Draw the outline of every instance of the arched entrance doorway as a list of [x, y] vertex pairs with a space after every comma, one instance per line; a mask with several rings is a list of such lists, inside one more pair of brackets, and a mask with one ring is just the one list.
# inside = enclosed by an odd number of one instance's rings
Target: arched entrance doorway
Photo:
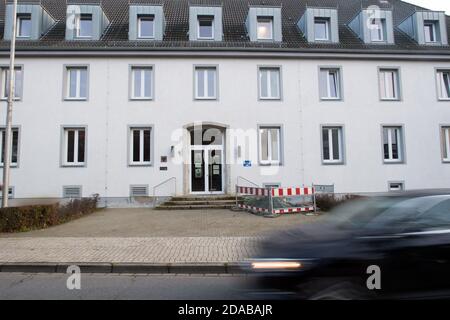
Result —
[[225, 128], [212, 125], [201, 125], [188, 128], [189, 136], [189, 163], [188, 168], [189, 190], [191, 194], [205, 195], [212, 194], [221, 194], [225, 193], [225, 139]]

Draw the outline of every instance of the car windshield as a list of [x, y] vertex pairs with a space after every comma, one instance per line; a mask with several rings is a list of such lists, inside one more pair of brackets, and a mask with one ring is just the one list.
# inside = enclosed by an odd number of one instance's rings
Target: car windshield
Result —
[[389, 227], [390, 228], [405, 228], [412, 225], [432, 227], [437, 226], [450, 225], [450, 196], [430, 196], [407, 198], [409, 197], [376, 197], [353, 201], [347, 203], [336, 208], [330, 212], [326, 220], [334, 224], [340, 228], [352, 229], [353, 228], [365, 228], [376, 229]]

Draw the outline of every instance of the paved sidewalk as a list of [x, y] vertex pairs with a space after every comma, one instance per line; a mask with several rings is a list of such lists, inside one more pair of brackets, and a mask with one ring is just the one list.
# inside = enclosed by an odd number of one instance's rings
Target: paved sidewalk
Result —
[[161, 263], [228, 263], [239, 262], [256, 254], [258, 238], [254, 237], [182, 237], [168, 238], [154, 237], [152, 238], [6, 238], [0, 239], [0, 263], [60, 263], [150, 263], [154, 264]]

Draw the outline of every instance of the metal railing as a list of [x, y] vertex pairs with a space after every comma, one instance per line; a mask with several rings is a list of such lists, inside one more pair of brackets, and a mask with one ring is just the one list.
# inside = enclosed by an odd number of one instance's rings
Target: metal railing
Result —
[[241, 176], [239, 176], [237, 177], [237, 181], [236, 185], [238, 186], [240, 185], [239, 182], [241, 180], [243, 180], [259, 188], [260, 186], [257, 184]]
[[156, 206], [156, 190], [161, 187], [169, 183], [169, 182], [174, 181], [174, 191], [173, 195], [176, 195], [177, 191], [177, 181], [176, 177], [172, 177], [164, 181], [153, 187], [153, 206]]

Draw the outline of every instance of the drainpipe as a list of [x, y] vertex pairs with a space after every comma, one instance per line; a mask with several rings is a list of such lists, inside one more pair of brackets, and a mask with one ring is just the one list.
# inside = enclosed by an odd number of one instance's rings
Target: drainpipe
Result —
[[10, 51], [9, 82], [9, 87], [7, 107], [5, 136], [4, 155], [3, 177], [2, 196], [2, 207], [4, 208], [8, 207], [8, 201], [10, 181], [11, 152], [12, 146], [12, 116], [13, 106], [15, 95], [15, 54], [16, 40], [17, 18], [17, 0], [14, 0], [13, 4], [12, 21], [12, 29]]

